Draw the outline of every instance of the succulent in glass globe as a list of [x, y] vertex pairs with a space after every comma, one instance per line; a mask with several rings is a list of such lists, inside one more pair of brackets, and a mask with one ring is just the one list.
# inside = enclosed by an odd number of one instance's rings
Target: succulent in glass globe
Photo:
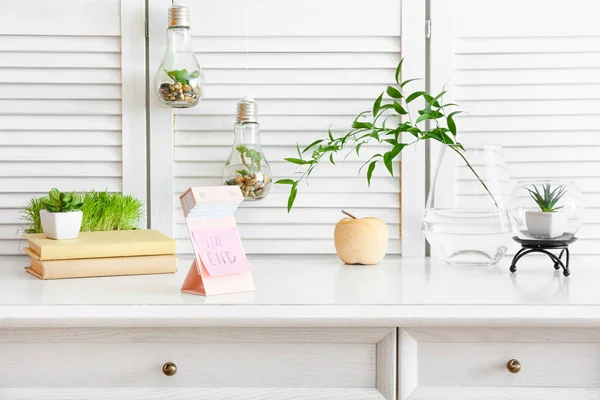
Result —
[[583, 207], [583, 196], [575, 184], [569, 181], [547, 180], [536, 180], [532, 181], [521, 181], [517, 184], [513, 193], [509, 207], [511, 218], [511, 225], [514, 232], [520, 239], [529, 240], [533, 239], [566, 241], [572, 239], [582, 225], [584, 208]]

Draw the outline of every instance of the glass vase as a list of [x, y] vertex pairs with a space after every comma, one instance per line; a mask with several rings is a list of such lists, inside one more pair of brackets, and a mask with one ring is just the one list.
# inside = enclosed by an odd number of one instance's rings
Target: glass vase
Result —
[[517, 183], [512, 193], [508, 207], [511, 225], [514, 233], [522, 240], [541, 240], [568, 241], [572, 239], [582, 226], [584, 212], [583, 195], [574, 182], [565, 180], [549, 180], [522, 180]]
[[424, 234], [432, 249], [432, 254], [453, 265], [493, 265], [499, 262], [508, 249], [511, 242], [511, 230], [505, 203], [510, 191], [510, 184], [506, 166], [501, 149], [497, 146], [472, 147], [460, 152], [445, 145], [441, 150], [433, 175], [425, 211], [423, 227]]
[[245, 200], [253, 201], [262, 199], [266, 197], [272, 184], [271, 171], [260, 144], [260, 127], [257, 114], [258, 108], [257, 102], [251, 98], [245, 97], [238, 102], [236, 122], [234, 126], [234, 140], [230, 155], [223, 168], [221, 177], [224, 185], [239, 186]]

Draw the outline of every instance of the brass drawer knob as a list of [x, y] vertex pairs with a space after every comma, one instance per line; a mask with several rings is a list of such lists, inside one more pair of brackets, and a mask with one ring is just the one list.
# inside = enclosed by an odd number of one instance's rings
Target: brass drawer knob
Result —
[[521, 366], [520, 362], [516, 359], [512, 359], [510, 360], [509, 360], [506, 366], [507, 368], [510, 373], [516, 373], [520, 372], [521, 368]]
[[171, 362], [167, 362], [163, 365], [162, 370], [162, 372], [167, 376], [171, 376], [175, 375], [177, 371], [177, 367], [175, 363]]

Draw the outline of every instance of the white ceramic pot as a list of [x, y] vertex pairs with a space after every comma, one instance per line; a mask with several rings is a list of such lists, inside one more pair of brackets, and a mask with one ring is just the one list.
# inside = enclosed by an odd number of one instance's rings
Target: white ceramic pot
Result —
[[41, 210], [40, 213], [41, 223], [44, 234], [48, 238], [60, 240], [77, 238], [81, 227], [83, 213], [80, 210], [68, 212], [51, 213], [46, 210]]
[[526, 214], [526, 224], [529, 235], [541, 239], [550, 239], [562, 236], [565, 232], [567, 224], [567, 219], [565, 213], [557, 212], [527, 211]]

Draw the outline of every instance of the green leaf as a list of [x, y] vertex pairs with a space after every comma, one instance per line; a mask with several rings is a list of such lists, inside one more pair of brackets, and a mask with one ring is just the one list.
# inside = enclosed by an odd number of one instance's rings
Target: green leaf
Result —
[[305, 148], [302, 152], [303, 153], [304, 153], [313, 147], [323, 142], [324, 140], [325, 139], [320, 139], [313, 142], [306, 147]]
[[401, 106], [399, 102], [395, 101], [394, 101], [393, 105], [394, 109], [398, 114], [402, 115], [406, 115], [407, 113], [407, 111]]
[[439, 107], [440, 107], [439, 101], [438, 103], [437, 100], [429, 94], [428, 93], [424, 93], [423, 96], [426, 101], [427, 101], [429, 106], [434, 105], [432, 106]]
[[290, 212], [292, 208], [297, 195], [297, 186], [298, 182], [295, 182], [292, 186], [290, 192], [290, 194], [288, 198], [287, 209], [288, 213]]
[[369, 122], [354, 121], [352, 127], [352, 128], [357, 129], [368, 129], [373, 128], [373, 124]]
[[303, 165], [310, 164], [310, 161], [308, 161], [298, 158], [284, 158], [285, 161], [295, 164], [299, 165]]
[[394, 160], [400, 153], [403, 149], [403, 148], [407, 146], [407, 144], [403, 143], [397, 143], [391, 151], [390, 154], [391, 159]]
[[454, 136], [456, 136], [457, 132], [455, 123], [452, 117], [448, 116], [446, 120], [447, 122], [448, 129], [451, 131]]
[[395, 74], [395, 80], [399, 85], [400, 83], [400, 78], [402, 67], [403, 61], [404, 63], [404, 58], [402, 58], [399, 63], [396, 69]]
[[368, 185], [370, 188], [370, 183], [373, 172], [376, 166], [376, 161], [372, 161], [369, 165], [367, 172], [367, 177]]
[[380, 96], [376, 99], [373, 105], [373, 116], [376, 116], [378, 113], [380, 109], [383, 96], [383, 91]]
[[386, 92], [389, 96], [395, 99], [399, 99], [403, 97], [400, 91], [394, 87], [392, 86], [388, 86]]
[[383, 141], [392, 145], [393, 146], [397, 145], [398, 143], [397, 139], [384, 139]]
[[458, 114], [463, 113], [463, 111], [453, 111], [455, 112], [450, 112], [452, 113], [448, 114], [448, 117], [452, 118], [453, 117]]
[[328, 130], [328, 136], [331, 141], [334, 141], [334, 138], [331, 131], [331, 126]]
[[435, 97], [427, 101], [430, 106], [433, 105], [436, 107], [440, 107], [440, 106], [437, 100], [441, 98], [443, 95], [447, 93], [447, 91], [443, 91]]
[[50, 200], [55, 201], [59, 201], [60, 199], [60, 192], [58, 189], [54, 188], [49, 192], [49, 196]]
[[407, 104], [411, 102], [419, 97], [426, 95], [427, 93], [423, 91], [418, 91], [411, 94], [406, 98], [406, 102]]
[[330, 153], [329, 160], [332, 163], [330, 164], [336, 165], [334, 160], [333, 157], [334, 154], [332, 153]]
[[291, 179], [280, 179], [275, 182], [275, 184], [292, 185], [296, 182], [295, 181]]
[[375, 139], [379, 142], [381, 141], [378, 133], [377, 130], [373, 130], [370, 134], [367, 135], [367, 137], [371, 137]]
[[365, 142], [362, 142], [358, 144], [355, 149], [356, 151], [357, 156], [360, 156], [360, 149], [364, 143]]
[[415, 79], [410, 79], [403, 82], [402, 83], [400, 86], [402, 87], [400, 88], [405, 88], [403, 87], [411, 82], [421, 80], [420, 78], [413, 78]]
[[388, 152], [384, 154], [383, 158], [384, 164], [392, 177], [393, 175], [393, 167], [392, 160], [393, 162], [393, 157], [391, 157], [391, 152]]
[[419, 116], [415, 122], [415, 124], [419, 124], [418, 123], [426, 120], [433, 119], [433, 115], [432, 117], [430, 114], [423, 114]]

